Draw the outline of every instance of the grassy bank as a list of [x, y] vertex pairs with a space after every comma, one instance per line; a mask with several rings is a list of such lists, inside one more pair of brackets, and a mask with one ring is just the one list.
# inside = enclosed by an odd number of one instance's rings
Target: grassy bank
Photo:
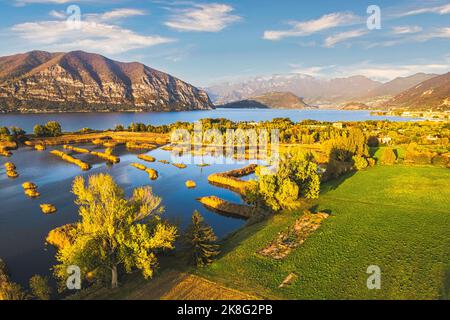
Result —
[[[450, 173], [449, 169], [399, 166], [375, 168], [357, 173], [324, 186], [322, 196], [315, 206], [319, 210], [329, 212], [333, 215], [303, 244], [282, 261], [278, 261], [260, 256], [257, 252], [273, 240], [278, 233], [294, 223], [301, 213], [285, 213], [265, 222], [247, 228], [232, 236], [226, 244], [220, 259], [207, 269], [199, 271], [201, 275], [230, 287], [249, 293], [270, 298], [305, 299], [431, 299], [448, 298], [450, 283], [450, 191], [448, 187]], [[382, 272], [382, 290], [367, 290], [367, 268], [371, 265], [378, 265]], [[290, 286], [283, 288], [278, 287], [290, 273], [298, 274], [298, 279]]]

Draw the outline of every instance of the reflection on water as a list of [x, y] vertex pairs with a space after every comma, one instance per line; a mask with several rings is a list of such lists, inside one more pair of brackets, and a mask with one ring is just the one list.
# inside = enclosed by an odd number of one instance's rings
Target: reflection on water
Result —
[[0, 115], [0, 126], [16, 126], [20, 127], [28, 132], [32, 132], [34, 125], [41, 124], [51, 121], [57, 121], [61, 123], [63, 130], [68, 131], [75, 131], [85, 128], [89, 128], [99, 130], [104, 130], [115, 127], [115, 125], [120, 124], [127, 126], [133, 122], [139, 122], [154, 125], [161, 125], [174, 123], [178, 121], [193, 122], [205, 118], [226, 118], [233, 121], [269, 121], [275, 118], [289, 118], [295, 122], [307, 119], [313, 120], [334, 122], [339, 121], [354, 121], [377, 120], [388, 119], [394, 121], [414, 121], [418, 119], [383, 116], [371, 116], [369, 111], [318, 110], [304, 110], [262, 109], [258, 110], [254, 109], [219, 109], [207, 111], [173, 112], [163, 113], [69, 113], [47, 114], [6, 114]]
[[[163, 198], [163, 203], [166, 209], [165, 217], [183, 228], [187, 226], [194, 210], [199, 210], [207, 222], [211, 224], [218, 236], [222, 237], [244, 225], [245, 221], [219, 215], [206, 209], [195, 199], [199, 197], [214, 195], [233, 202], [242, 203], [241, 197], [233, 192], [209, 185], [206, 177], [213, 173], [242, 167], [242, 164], [228, 165], [216, 165], [201, 168], [195, 165], [190, 165], [185, 169], [178, 169], [173, 166], [157, 162], [147, 163], [137, 159], [136, 154], [131, 153], [122, 147], [117, 147], [116, 152], [121, 158], [121, 163], [114, 165], [108, 165], [103, 161], [89, 154], [75, 154], [76, 157], [94, 165], [90, 171], [82, 172], [77, 166], [65, 162], [49, 153], [51, 148], [41, 153], [26, 147], [16, 150], [11, 158], [0, 158], [1, 167], [0, 172], [0, 256], [8, 265], [13, 281], [26, 286], [29, 278], [35, 274], [51, 275], [50, 267], [55, 263], [54, 256], [56, 250], [44, 244], [46, 236], [51, 229], [78, 220], [77, 208], [74, 203], [74, 195], [70, 193], [72, 180], [78, 175], [88, 176], [97, 173], [103, 172], [111, 174], [119, 185], [124, 188], [129, 197], [133, 189], [140, 186], [149, 185], [153, 187], [155, 193]], [[161, 177], [156, 181], [151, 181], [147, 174], [130, 166], [131, 162], [139, 162], [157, 170]], [[31, 181], [37, 184], [41, 197], [33, 200], [26, 197], [21, 186], [25, 181]], [[6, 177], [3, 163], [13, 161], [18, 168], [19, 178], [12, 180]], [[39, 206], [42, 202], [56, 205], [58, 212], [53, 215], [46, 216], [42, 214]], [[168, 151], [155, 150], [148, 153], [158, 160], [171, 160], [171, 155]], [[188, 180], [194, 180], [197, 184], [196, 189], [187, 189], [184, 183]], [[86, 146], [92, 150], [95, 146]]]

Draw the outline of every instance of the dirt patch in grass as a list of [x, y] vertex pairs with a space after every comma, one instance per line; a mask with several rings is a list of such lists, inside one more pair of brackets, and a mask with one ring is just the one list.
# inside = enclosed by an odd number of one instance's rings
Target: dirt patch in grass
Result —
[[302, 245], [311, 234], [319, 228], [323, 221], [329, 217], [329, 215], [325, 213], [312, 213], [308, 211], [305, 211], [303, 216], [296, 221], [294, 225], [288, 228], [288, 230], [280, 232], [275, 239], [266, 247], [258, 252], [263, 256], [278, 260], [284, 259], [286, 257], [296, 248]]

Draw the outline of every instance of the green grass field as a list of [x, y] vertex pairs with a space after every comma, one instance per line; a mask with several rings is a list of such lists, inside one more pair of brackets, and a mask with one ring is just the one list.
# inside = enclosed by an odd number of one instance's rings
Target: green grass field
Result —
[[[201, 275], [235, 289], [268, 298], [295, 299], [449, 299], [450, 292], [450, 173], [448, 169], [428, 167], [411, 167], [398, 165], [389, 167], [379, 166], [361, 172], [324, 186], [321, 197], [317, 204], [317, 209], [331, 212], [332, 216], [300, 247], [295, 250], [283, 261], [276, 261], [259, 256], [256, 252], [267, 245], [276, 235], [294, 222], [300, 213], [284, 213], [270, 220], [239, 231], [226, 242], [221, 258], [210, 267], [198, 271]], [[378, 265], [382, 270], [381, 290], [368, 290], [366, 284], [368, 275], [366, 271], [369, 265]], [[277, 288], [291, 271], [300, 277], [290, 287]]]

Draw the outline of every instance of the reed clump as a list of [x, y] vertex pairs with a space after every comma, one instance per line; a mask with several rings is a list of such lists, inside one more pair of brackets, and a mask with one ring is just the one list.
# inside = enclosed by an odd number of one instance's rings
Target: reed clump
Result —
[[187, 168], [187, 165], [179, 163], [173, 163], [172, 165], [180, 169], [184, 169]]
[[187, 181], [186, 182], [186, 187], [190, 189], [196, 188], [197, 185], [195, 181], [189, 180]]
[[17, 173], [17, 169], [14, 163], [10, 162], [8, 162], [4, 164], [6, 171], [7, 176], [10, 178], [16, 178], [20, 175]]
[[79, 153], [86, 153], [84, 154], [90, 153], [90, 150], [82, 148], [70, 146], [71, 145], [63, 145], [63, 148], [69, 150]]
[[55, 229], [51, 230], [47, 236], [46, 241], [49, 244], [59, 249], [64, 249], [62, 248], [66, 247], [72, 243], [75, 236], [76, 226], [73, 224], [68, 224], [63, 226], [62, 226]]
[[5, 157], [9, 157], [13, 154], [9, 151], [4, 149], [0, 149], [0, 155]]
[[157, 160], [153, 157], [148, 155], [142, 154], [137, 156], [139, 157], [138, 158], [141, 160], [149, 162], [154, 162]]
[[55, 213], [57, 210], [55, 206], [51, 204], [41, 204], [40, 207], [42, 212], [47, 215]]
[[90, 169], [92, 167], [87, 163], [86, 163], [67, 154], [61, 151], [57, 150], [52, 150], [50, 153], [61, 158], [63, 160], [70, 163], [74, 164], [78, 166], [84, 171], [86, 171]]
[[113, 141], [108, 141], [104, 143], [103, 142], [103, 146], [106, 148], [114, 148], [116, 147], [118, 143]]
[[145, 172], [148, 174], [150, 179], [153, 180], [157, 180], [159, 176], [158, 172], [155, 170], [151, 168], [146, 168]]
[[46, 150], [46, 146], [43, 144], [35, 144], [34, 147], [35, 150], [40, 151], [44, 151]]
[[92, 151], [91, 154], [109, 162], [114, 163], [118, 163], [120, 162], [120, 158], [111, 154], [110, 154], [99, 152]]
[[161, 150], [166, 151], [172, 151], [174, 150], [173, 146], [169, 145], [165, 145], [167, 146], [163, 146], [161, 149]]
[[196, 199], [206, 207], [214, 210], [220, 213], [233, 216], [239, 217], [245, 219], [249, 219], [254, 216], [256, 211], [254, 207], [232, 203], [215, 196], [211, 196], [207, 197], [204, 197]]
[[170, 162], [166, 160], [159, 160], [158, 162], [162, 163], [163, 164], [170, 164]]
[[40, 194], [37, 190], [37, 185], [31, 182], [26, 182], [22, 184], [22, 186], [24, 190], [25, 195], [26, 195], [31, 198], [36, 198], [40, 196]]
[[136, 150], [153, 150], [157, 148], [157, 146], [153, 144], [146, 143], [128, 142], [126, 143], [126, 147], [127, 149]]
[[147, 168], [145, 165], [137, 163], [132, 163], [130, 165], [142, 171], [146, 172], [151, 180], [157, 180], [159, 176], [158, 172], [155, 170], [151, 168]]
[[134, 167], [140, 170], [144, 171], [146, 170], [146, 166], [138, 163], [133, 163], [129, 165], [133, 167]]
[[225, 172], [213, 174], [208, 177], [208, 181], [213, 184], [223, 187], [228, 188], [239, 193], [243, 195], [247, 193], [247, 189], [249, 186], [250, 182], [239, 179], [240, 178], [254, 173], [258, 165], [253, 164], [243, 168]]
[[92, 142], [94, 145], [103, 145], [104, 141], [102, 139], [96, 138], [98, 139], [93, 139]]

